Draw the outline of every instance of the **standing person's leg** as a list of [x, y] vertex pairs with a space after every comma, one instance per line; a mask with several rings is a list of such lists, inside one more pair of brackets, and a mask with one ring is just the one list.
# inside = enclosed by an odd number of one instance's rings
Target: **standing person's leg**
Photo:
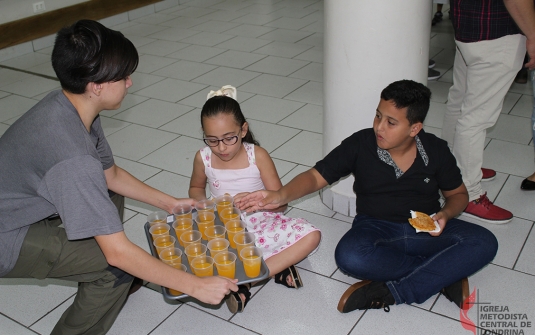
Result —
[[469, 194], [469, 201], [477, 200], [483, 193], [480, 182], [482, 176], [481, 169], [486, 130], [496, 123], [502, 108], [504, 98], [518, 70], [522, 66], [522, 62], [525, 52], [525, 37], [521, 35], [511, 35], [496, 40], [471, 43], [456, 42], [459, 49], [467, 65], [467, 85], [466, 94], [461, 107], [461, 115], [457, 122], [453, 144], [453, 153], [456, 158]]
[[[532, 141], [532, 144], [535, 143], [535, 70], [533, 70], [530, 74], [531, 81], [533, 86], [533, 93], [534, 95], [532, 99], [533, 103], [533, 106], [531, 118]], [[535, 190], [535, 171], [534, 173], [522, 181], [521, 185], [521, 189], [524, 190]]]
[[447, 141], [450, 150], [453, 150], [456, 128], [458, 120], [461, 116], [461, 107], [466, 94], [467, 77], [467, 67], [465, 62], [459, 49], [456, 47], [453, 70], [453, 84], [449, 90], [447, 105], [447, 109], [444, 117], [442, 131], [442, 138]]

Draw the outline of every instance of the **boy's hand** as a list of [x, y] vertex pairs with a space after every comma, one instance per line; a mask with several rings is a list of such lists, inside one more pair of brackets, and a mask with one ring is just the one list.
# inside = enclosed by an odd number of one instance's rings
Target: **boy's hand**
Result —
[[259, 210], [274, 209], [278, 208], [286, 204], [283, 204], [278, 193], [279, 192], [262, 190], [251, 193], [234, 202], [236, 207], [243, 211], [250, 213]]
[[220, 303], [224, 298], [228, 294], [232, 291], [236, 292], [238, 289], [237, 285], [238, 279], [232, 279], [232, 280], [222, 277], [218, 277], [215, 276], [211, 277], [198, 277], [200, 285], [191, 295], [195, 298], [201, 301], [206, 303], [215, 305]]
[[428, 233], [432, 236], [438, 236], [441, 234], [445, 227], [447, 222], [449, 219], [445, 214], [444, 212], [440, 211], [431, 218], [439, 223], [440, 231], [438, 232], [430, 232]]
[[190, 198], [175, 198], [175, 200], [172, 206], [168, 212], [171, 213], [174, 208], [179, 205], [183, 205], [186, 204], [191, 206], [194, 207], [196, 202], [198, 202], [194, 199]]

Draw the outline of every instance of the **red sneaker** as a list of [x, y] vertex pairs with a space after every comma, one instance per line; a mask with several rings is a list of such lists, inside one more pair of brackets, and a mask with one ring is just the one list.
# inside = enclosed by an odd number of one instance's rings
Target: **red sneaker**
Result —
[[481, 195], [479, 199], [469, 202], [468, 205], [464, 211], [465, 215], [470, 216], [488, 223], [499, 224], [503, 224], [509, 222], [513, 217], [512, 213], [504, 209], [493, 204], [488, 198], [485, 194]]
[[496, 175], [496, 171], [491, 169], [481, 168], [482, 174], [482, 181], [490, 181], [494, 179]]

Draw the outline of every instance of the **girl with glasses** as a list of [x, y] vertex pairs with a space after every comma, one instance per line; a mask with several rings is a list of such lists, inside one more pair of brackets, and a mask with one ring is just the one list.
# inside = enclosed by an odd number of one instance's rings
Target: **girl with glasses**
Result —
[[[251, 192], [258, 190], [278, 190], [282, 185], [274, 164], [267, 151], [261, 147], [254, 137], [236, 99], [236, 89], [231, 86], [225, 86], [219, 90], [210, 92], [201, 112], [201, 123], [204, 134], [203, 140], [207, 146], [199, 151], [195, 156], [192, 176], [190, 181], [189, 196], [197, 200], [206, 199], [206, 183], [209, 183], [210, 197], [217, 197], [227, 193], [233, 196], [236, 200]], [[263, 250], [263, 256], [270, 273], [274, 275], [275, 282], [296, 289], [303, 286], [295, 265], [316, 249], [321, 239], [321, 232], [306, 220], [287, 217], [283, 213], [288, 206], [284, 205], [270, 212], [259, 212], [243, 218], [247, 226], [247, 230], [254, 233], [256, 238], [255, 245]], [[239, 292], [232, 292], [226, 300], [229, 309], [232, 313], [241, 312], [251, 297], [248, 285], [239, 285]]]

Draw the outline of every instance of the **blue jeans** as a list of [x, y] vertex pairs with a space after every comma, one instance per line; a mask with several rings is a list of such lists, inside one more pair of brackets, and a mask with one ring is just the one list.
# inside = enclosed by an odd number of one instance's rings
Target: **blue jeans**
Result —
[[335, 249], [335, 260], [342, 272], [357, 278], [385, 282], [398, 304], [422, 303], [445, 287], [463, 278], [471, 275], [489, 263], [495, 257], [499, 243], [491, 232], [480, 226], [456, 219], [451, 219], [440, 236], [434, 237], [426, 233], [417, 233], [409, 223], [395, 223], [381, 220], [365, 215], [356, 215], [351, 228], [342, 238]]

